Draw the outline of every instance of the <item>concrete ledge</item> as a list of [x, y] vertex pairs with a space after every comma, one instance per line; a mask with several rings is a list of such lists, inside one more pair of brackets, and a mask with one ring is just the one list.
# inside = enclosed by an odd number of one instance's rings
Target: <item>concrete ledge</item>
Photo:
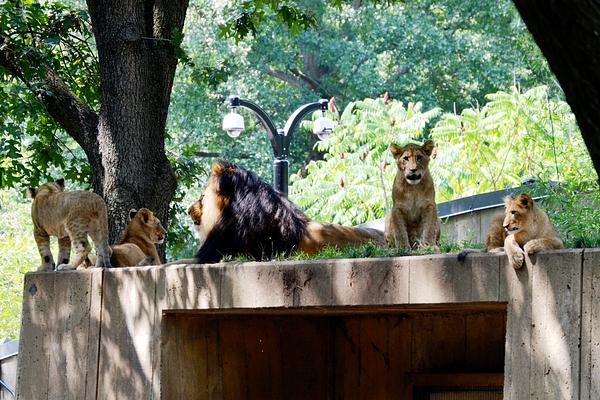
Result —
[[457, 262], [455, 254], [392, 258], [264, 263], [237, 263], [160, 267], [145, 267], [27, 274], [25, 280], [18, 383], [18, 399], [79, 399], [160, 398], [160, 356], [161, 320], [164, 311], [179, 310], [321, 306], [366, 306], [405, 305], [412, 308], [433, 305], [469, 304], [475, 305], [507, 303], [507, 324], [504, 399], [521, 399], [547, 396], [554, 399], [595, 399], [600, 398], [600, 286], [600, 249], [574, 249], [539, 253], [530, 259], [522, 270], [516, 271], [509, 267], [504, 254], [471, 254], [464, 263]]

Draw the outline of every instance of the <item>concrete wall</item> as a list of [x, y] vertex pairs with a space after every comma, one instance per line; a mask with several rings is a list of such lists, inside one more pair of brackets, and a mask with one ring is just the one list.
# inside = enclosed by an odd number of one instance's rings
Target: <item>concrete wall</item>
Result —
[[527, 266], [517, 272], [508, 266], [505, 255], [473, 254], [462, 264], [452, 254], [397, 258], [268, 263], [222, 264], [196, 266], [146, 267], [49, 273], [31, 273], [26, 275], [17, 388], [20, 399], [160, 399], [160, 360], [161, 320], [163, 311], [193, 309], [405, 304], [412, 307], [430, 307], [460, 303], [480, 304], [507, 302], [507, 321], [504, 399], [600, 399], [600, 249], [576, 249], [541, 253], [527, 260]]

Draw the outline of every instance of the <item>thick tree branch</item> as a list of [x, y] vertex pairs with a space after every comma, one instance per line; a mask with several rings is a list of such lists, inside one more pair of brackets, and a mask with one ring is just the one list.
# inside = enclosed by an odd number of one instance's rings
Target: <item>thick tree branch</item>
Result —
[[307, 82], [301, 79], [295, 75], [287, 72], [275, 70], [269, 67], [268, 67], [266, 72], [269, 75], [288, 83], [295, 87], [299, 87], [300, 88], [308, 86]]
[[55, 72], [49, 68], [45, 68], [45, 75], [43, 81], [48, 93], [43, 93], [39, 96], [46, 107], [48, 112], [73, 139], [75, 139], [86, 152], [97, 152], [98, 146], [97, 136], [98, 126], [98, 114], [71, 91]]
[[0, 36], [0, 66], [4, 67], [15, 77], [32, 90], [33, 94], [37, 96], [44, 105], [50, 114], [68, 134], [74, 138], [84, 149], [88, 149], [94, 144], [97, 131], [98, 117], [97, 113], [75, 95], [55, 72], [48, 67], [43, 68], [44, 73], [41, 79], [44, 85], [43, 90], [35, 90], [32, 86], [32, 82], [26, 79], [24, 71], [17, 57], [4, 37]]
[[306, 82], [307, 85], [314, 91], [316, 91], [320, 93], [324, 92], [324, 91], [321, 85], [318, 81], [317, 79], [313, 78], [310, 76], [297, 69], [294, 69], [290, 71], [293, 73], [301, 79]]
[[318, 81], [305, 74], [301, 71], [295, 69], [288, 72], [276, 70], [268, 67], [266, 71], [267, 74], [283, 81], [290, 84], [295, 87], [302, 88], [308, 88], [313, 91], [324, 97], [330, 97], [327, 92]]
[[101, 167], [97, 136], [99, 119], [97, 113], [80, 99], [76, 94], [72, 92], [60, 77], [50, 68], [46, 66], [41, 68], [42, 76], [37, 78], [43, 83], [43, 88], [34, 88], [31, 82], [27, 78], [21, 63], [26, 62], [33, 65], [40, 62], [32, 59], [24, 60], [18, 58], [6, 37], [0, 34], [0, 66], [4, 67], [16, 78], [26, 85], [45, 107], [51, 117], [82, 147], [95, 171], [100, 172], [95, 174], [93, 178], [94, 191], [99, 191], [102, 178]]

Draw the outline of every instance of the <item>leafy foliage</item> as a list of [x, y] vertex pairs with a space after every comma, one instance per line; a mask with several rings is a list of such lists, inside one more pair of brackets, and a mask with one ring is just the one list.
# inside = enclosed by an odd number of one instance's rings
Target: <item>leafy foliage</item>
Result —
[[[222, 104], [227, 95], [235, 94], [258, 103], [272, 118], [277, 126], [283, 126], [286, 118], [300, 105], [334, 95], [342, 108], [356, 99], [379, 96], [388, 91], [391, 97], [408, 102], [421, 102], [424, 108], [462, 109], [485, 101], [485, 94], [508, 88], [517, 80], [527, 86], [552, 83], [552, 76], [544, 59], [532, 40], [511, 1], [440, 1], [423, 0], [408, 2], [389, 1], [331, 2], [307, 0], [292, 3], [316, 20], [303, 32], [296, 32], [278, 18], [277, 7], [293, 2], [277, 1], [239, 1], [219, 2], [196, 0], [190, 4], [183, 43], [191, 62], [181, 67], [176, 77], [169, 117], [169, 130], [173, 138], [172, 146], [193, 141], [203, 153], [217, 153], [220, 157], [245, 165], [270, 181], [272, 153], [264, 131], [251, 116], [246, 116], [247, 130], [236, 140], [229, 139], [220, 128], [221, 118], [226, 109]], [[310, 159], [319, 159], [322, 155], [313, 149], [315, 141], [311, 135], [297, 134], [292, 142], [290, 164], [292, 169], [303, 167]], [[255, 28], [239, 36], [231, 22], [247, 14], [253, 15]], [[210, 163], [211, 158], [197, 157], [198, 162]]]
[[40, 262], [31, 228], [30, 205], [24, 202], [19, 194], [13, 190], [9, 191], [0, 191], [0, 218], [3, 222], [0, 226], [0, 338], [6, 337], [17, 338], [19, 334], [23, 284], [23, 274], [36, 269]]
[[509, 92], [499, 92], [485, 96], [490, 100], [484, 107], [464, 109], [460, 115], [446, 113], [431, 131], [431, 137], [437, 141], [439, 156], [434, 170], [440, 201], [513, 186], [518, 186], [525, 177], [537, 177], [543, 181], [573, 179], [578, 181], [595, 179], [595, 171], [573, 115], [566, 102], [549, 98], [547, 87], [539, 86], [523, 92], [515, 87]]
[[536, 184], [534, 192], [544, 197], [541, 201], [551, 220], [567, 248], [586, 248], [600, 247], [600, 182], [596, 180], [578, 181], [570, 179], [558, 184], [554, 184], [542, 182]]
[[309, 214], [317, 219], [345, 224], [353, 224], [383, 217], [391, 199], [390, 184], [395, 175], [395, 168], [387, 168], [392, 159], [387, 149], [390, 143], [403, 143], [423, 137], [424, 126], [440, 113], [437, 108], [422, 113], [420, 103], [410, 103], [405, 106], [400, 102], [378, 98], [354, 102], [349, 104], [342, 113], [335, 131], [330, 137], [317, 143], [317, 149], [326, 152], [324, 160], [314, 161], [306, 167], [307, 177], [303, 179], [297, 174], [291, 177], [290, 198]]
[[42, 89], [46, 68], [50, 68], [60, 75], [76, 94], [93, 106], [97, 106], [99, 99], [98, 71], [96, 58], [92, 48], [92, 38], [88, 15], [86, 11], [58, 1], [15, 1], [0, 2], [0, 45], [9, 50], [20, 63], [17, 67], [20, 71], [16, 74], [21, 79], [15, 79], [15, 73], [0, 66], [0, 95], [3, 99], [0, 104], [0, 187], [36, 186], [41, 182], [59, 175], [88, 187], [90, 178], [90, 169], [84, 154], [76, 143], [49, 117], [38, 96], [53, 96]]
[[437, 158], [430, 163], [438, 202], [518, 185], [524, 177], [535, 176], [543, 181], [564, 180], [575, 182], [595, 181], [597, 177], [573, 116], [566, 102], [549, 98], [547, 88], [540, 86], [522, 93], [517, 87], [509, 92], [498, 92], [487, 96], [490, 101], [482, 107], [465, 109], [460, 115], [449, 113], [442, 115], [433, 128], [426, 133], [427, 124], [440, 112], [436, 109], [421, 113], [419, 106], [410, 104], [405, 108], [402, 103], [381, 99], [370, 99], [350, 104], [342, 114], [337, 128], [330, 138], [317, 145], [326, 153], [324, 161], [313, 162], [307, 166], [307, 178], [293, 177], [290, 192], [292, 199], [307, 209], [307, 213], [316, 219], [349, 224], [361, 223], [373, 218], [382, 217], [389, 206], [389, 195], [396, 169], [393, 163], [391, 168], [385, 168], [392, 160], [386, 149], [391, 142], [401, 145], [428, 137], [433, 138], [437, 145]]
[[274, 16], [274, 21], [284, 25], [292, 34], [296, 34], [309, 28], [315, 26], [316, 20], [314, 15], [310, 12], [310, 8], [305, 8], [298, 5], [297, 2], [285, 0], [241, 0], [233, 9], [236, 14], [219, 27], [221, 36], [232, 37], [238, 42], [250, 34], [255, 34], [259, 28], [269, 17]]

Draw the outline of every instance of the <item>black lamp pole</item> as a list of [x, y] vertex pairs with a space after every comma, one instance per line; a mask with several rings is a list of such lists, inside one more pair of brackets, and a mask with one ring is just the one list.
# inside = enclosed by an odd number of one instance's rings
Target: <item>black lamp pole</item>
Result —
[[307, 104], [300, 107], [289, 117], [283, 129], [277, 129], [265, 111], [256, 104], [246, 100], [241, 99], [237, 96], [230, 96], [229, 101], [231, 107], [242, 107], [248, 109], [254, 113], [264, 127], [269, 138], [273, 151], [274, 156], [273, 169], [273, 185], [276, 190], [286, 196], [288, 195], [288, 178], [289, 174], [288, 169], [289, 163], [288, 159], [289, 153], [289, 146], [293, 136], [293, 133], [302, 119], [309, 113], [319, 110], [327, 111], [328, 99], [321, 99], [317, 102]]

